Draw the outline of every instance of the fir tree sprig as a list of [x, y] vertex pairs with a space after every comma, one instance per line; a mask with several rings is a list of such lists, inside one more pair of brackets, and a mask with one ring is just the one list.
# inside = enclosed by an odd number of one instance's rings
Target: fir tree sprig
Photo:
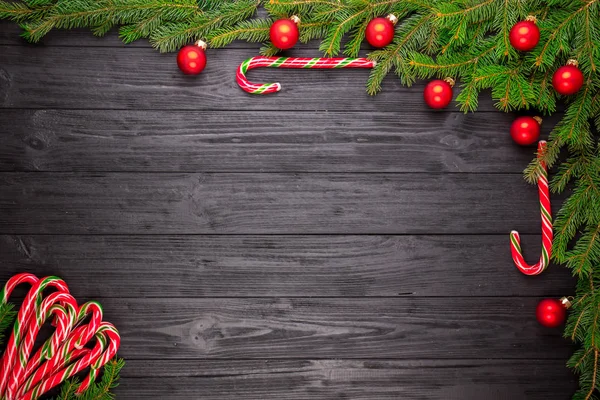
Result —
[[89, 389], [77, 396], [76, 392], [80, 384], [79, 380], [75, 378], [67, 381], [61, 386], [60, 394], [53, 400], [113, 400], [115, 397], [112, 390], [118, 387], [119, 376], [121, 371], [124, 367], [125, 363], [123, 359], [115, 359], [108, 362], [104, 367], [101, 380], [91, 385]]
[[[120, 36], [126, 43], [146, 37], [159, 51], [173, 51], [197, 39], [204, 39], [212, 47], [224, 47], [236, 39], [264, 43], [261, 54], [274, 55], [279, 51], [268, 41], [270, 23], [276, 19], [300, 15], [300, 41], [321, 40], [320, 49], [327, 57], [342, 53], [353, 57], [359, 53], [367, 24], [372, 18], [393, 13], [399, 18], [393, 43], [385, 48], [370, 52], [369, 57], [378, 61], [367, 82], [367, 91], [373, 95], [380, 90], [384, 78], [390, 73], [396, 74], [403, 84], [411, 85], [416, 79], [453, 77], [461, 86], [456, 100], [463, 111], [476, 111], [481, 91], [489, 89], [496, 106], [503, 111], [534, 109], [541, 114], [551, 114], [564, 102], [564, 115], [552, 131], [544, 154], [534, 158], [523, 174], [528, 182], [535, 183], [539, 175], [541, 161], [554, 168], [550, 187], [554, 193], [570, 191], [555, 220], [554, 260], [567, 266], [579, 280], [564, 335], [581, 345], [567, 364], [580, 376], [580, 389], [573, 398], [588, 400], [597, 396], [600, 385], [600, 146], [595, 132], [600, 131], [600, 0], [236, 0], [36, 0], [14, 1], [0, 0], [0, 18], [12, 19], [23, 26], [25, 39], [36, 42], [52, 29], [88, 27], [101, 36], [114, 26], [120, 26]], [[576, 58], [585, 77], [584, 87], [576, 94], [565, 99], [558, 96], [552, 86], [552, 73], [571, 58]], [[533, 51], [524, 54], [514, 51], [508, 40], [511, 26], [530, 15], [534, 16], [541, 31], [541, 41]], [[262, 6], [268, 15], [256, 16], [256, 10]]]
[[8, 329], [13, 326], [17, 313], [14, 309], [13, 305], [9, 303], [0, 306], [0, 354], [2, 354], [4, 350], [5, 339], [6, 339], [5, 335]]

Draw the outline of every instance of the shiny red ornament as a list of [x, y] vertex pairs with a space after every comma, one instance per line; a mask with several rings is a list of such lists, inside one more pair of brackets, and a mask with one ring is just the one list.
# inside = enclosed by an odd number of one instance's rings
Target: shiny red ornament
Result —
[[536, 318], [540, 324], [546, 327], [553, 328], [558, 327], [564, 323], [567, 315], [567, 309], [570, 307], [571, 303], [566, 297], [561, 299], [544, 299], [539, 302], [536, 311]]
[[427, 84], [424, 90], [424, 100], [428, 106], [434, 109], [439, 109], [444, 108], [449, 105], [452, 100], [453, 92], [452, 88], [454, 84], [454, 80], [450, 78], [446, 78], [445, 80], [433, 80]]
[[529, 16], [527, 20], [516, 23], [511, 29], [509, 35], [509, 39], [512, 46], [519, 51], [529, 51], [536, 47], [540, 39], [540, 31], [535, 22], [535, 17]]
[[193, 75], [199, 74], [206, 67], [206, 57], [205, 50], [207, 44], [199, 40], [193, 45], [188, 45], [179, 50], [177, 57], [177, 63], [179, 68], [184, 74]]
[[370, 45], [376, 48], [382, 48], [388, 45], [393, 41], [395, 30], [395, 25], [398, 20], [396, 16], [391, 14], [384, 18], [381, 17], [371, 20], [367, 26], [365, 33], [365, 37]]
[[557, 70], [553, 75], [552, 84], [555, 90], [562, 95], [571, 95], [580, 90], [583, 85], [584, 79], [583, 74], [577, 66], [577, 62], [574, 60], [569, 60], [566, 65], [559, 68]]
[[538, 141], [540, 134], [540, 127], [542, 120], [538, 117], [522, 116], [515, 119], [511, 125], [510, 132], [512, 139], [518, 144], [524, 146], [532, 145]]
[[282, 50], [290, 49], [295, 46], [299, 38], [299, 32], [298, 25], [300, 20], [297, 16], [293, 16], [288, 19], [281, 19], [274, 22], [270, 28], [270, 39], [274, 46]]

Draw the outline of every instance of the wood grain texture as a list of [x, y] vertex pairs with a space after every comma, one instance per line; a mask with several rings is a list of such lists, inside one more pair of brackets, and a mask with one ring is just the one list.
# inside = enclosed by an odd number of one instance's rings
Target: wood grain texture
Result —
[[[303, 172], [507, 172], [520, 173], [533, 157], [535, 149], [515, 146], [509, 135], [498, 135], [499, 129], [508, 131], [512, 116], [500, 113], [483, 113], [471, 114], [415, 112], [409, 114], [389, 113], [352, 113], [330, 112], [300, 113], [235, 111], [204, 114], [200, 120], [196, 112], [117, 111], [25, 110], [6, 110], [0, 114], [0, 134], [4, 140], [0, 151], [0, 171], [91, 171], [260, 172], [298, 171]], [[557, 118], [551, 118], [544, 125], [544, 137]]]
[[137, 174], [131, 173], [81, 174], [5, 173], [0, 175], [0, 219], [1, 233], [46, 233], [79, 234], [93, 233], [198, 234], [218, 233], [253, 234], [359, 233], [366, 234], [506, 234], [512, 229], [535, 234], [540, 228], [537, 191], [525, 183], [519, 175], [493, 174], [470, 175], [458, 174], [196, 174]]
[[[192, 110], [198, 113], [222, 110], [273, 110], [298, 112], [333, 111], [354, 111], [375, 112], [383, 110], [406, 113], [424, 110], [422, 95], [424, 83], [420, 82], [409, 88], [403, 87], [393, 73], [384, 80], [382, 92], [375, 97], [367, 95], [365, 87], [369, 71], [353, 69], [345, 70], [284, 70], [265, 68], [252, 71], [248, 77], [255, 82], [268, 82], [279, 81], [283, 86], [282, 92], [272, 95], [259, 96], [246, 94], [238, 86], [235, 80], [235, 71], [242, 61], [259, 53], [253, 49], [228, 49], [211, 51], [206, 69], [197, 77], [185, 76], [177, 69], [174, 54], [162, 54], [147, 48], [118, 48], [40, 47], [34, 52], [24, 46], [0, 46], [2, 61], [0, 65], [0, 108], [36, 108]], [[479, 102], [479, 111], [495, 111], [490, 95], [482, 95]], [[297, 50], [293, 56], [304, 57], [316, 57], [315, 50]], [[446, 112], [460, 112], [458, 108], [450, 106]]]
[[[364, 90], [369, 71], [300, 71], [264, 69], [250, 72], [252, 81], [281, 81], [284, 90], [275, 96], [248, 96], [235, 84], [235, 70], [242, 60], [258, 54], [259, 44], [236, 43], [224, 50], [209, 50], [207, 71], [195, 79], [180, 74], [173, 54], [160, 54], [142, 40], [125, 47], [113, 31], [105, 39], [94, 38], [87, 30], [53, 31], [38, 46], [23, 43], [14, 24], [0, 20], [0, 234], [0, 282], [21, 271], [64, 277], [79, 301], [101, 298], [107, 320], [115, 323], [124, 338], [120, 353], [127, 361], [117, 399], [364, 400], [449, 400], [566, 399], [576, 390], [575, 377], [563, 365], [573, 350], [560, 331], [540, 327], [533, 314], [539, 298], [572, 294], [574, 285], [567, 269], [553, 266], [540, 277], [524, 277], [511, 264], [507, 232], [514, 228], [523, 233], [523, 248], [528, 261], [540, 256], [538, 192], [523, 182], [520, 173], [532, 157], [532, 149], [513, 146], [507, 130], [514, 116], [497, 112], [488, 93], [482, 94], [479, 113], [464, 115], [453, 107], [440, 113], [425, 109], [422, 98], [423, 82], [406, 89], [392, 74], [386, 78], [381, 95], [369, 97]], [[316, 41], [288, 52], [292, 56], [319, 56]], [[561, 117], [545, 119], [543, 138]], [[552, 201], [557, 209], [563, 197], [555, 196]]]
[[[263, 298], [173, 299], [159, 298], [131, 299], [103, 299], [105, 317], [117, 326], [123, 337], [120, 353], [124, 358], [145, 359], [275, 359], [304, 358], [451, 359], [462, 358], [567, 359], [572, 350], [560, 330], [543, 328], [533, 317], [538, 298], [496, 298], [492, 297], [472, 298], [402, 298]], [[168, 271], [164, 271], [164, 279], [169, 279]]]
[[[543, 275], [533, 278], [518, 273], [511, 261], [507, 236], [225, 236], [0, 236], [0, 283], [18, 272], [27, 271], [40, 275], [58, 275], [67, 281], [76, 297], [192, 297], [353, 296], [535, 296], [558, 297], [571, 292], [574, 282], [566, 268], [551, 266]], [[540, 249], [539, 236], [522, 237], [528, 258], [535, 258]]]
[[520, 360], [447, 361], [309, 360], [208, 361], [166, 360], [131, 360], [123, 371], [123, 379], [120, 387], [115, 391], [119, 399], [155, 398], [188, 400], [198, 398], [220, 400], [236, 398], [247, 400], [279, 399], [308, 400], [316, 399], [457, 400], [505, 399], [518, 400], [563, 400], [569, 398], [576, 388], [574, 378], [561, 361], [547, 360], [524, 361]]

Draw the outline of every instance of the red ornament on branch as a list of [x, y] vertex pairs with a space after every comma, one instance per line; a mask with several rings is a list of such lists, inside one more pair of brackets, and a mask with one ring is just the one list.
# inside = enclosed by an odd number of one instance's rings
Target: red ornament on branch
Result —
[[299, 32], [298, 25], [300, 22], [300, 18], [294, 15], [287, 19], [281, 19], [274, 22], [270, 28], [270, 39], [274, 46], [282, 50], [290, 49], [295, 46], [299, 38]]
[[453, 79], [448, 77], [443, 80], [433, 80], [427, 84], [424, 90], [424, 100], [428, 106], [434, 109], [439, 109], [444, 108], [449, 105], [453, 96], [453, 92], [452, 88], [455, 83]]
[[544, 299], [539, 302], [536, 311], [536, 316], [539, 323], [545, 327], [554, 328], [562, 325], [565, 321], [567, 313], [566, 311], [571, 307], [571, 303], [570, 298], [564, 297], [560, 299]]
[[367, 40], [370, 45], [376, 48], [382, 48], [388, 45], [393, 41], [396, 23], [398, 22], [398, 18], [392, 14], [387, 15], [389, 16], [376, 18], [370, 21], [366, 28], [365, 35]]
[[540, 134], [540, 126], [543, 120], [539, 117], [522, 116], [514, 120], [510, 129], [510, 133], [513, 140], [518, 144], [524, 146], [532, 145], [538, 141]]
[[205, 51], [207, 47], [206, 43], [199, 39], [194, 45], [188, 45], [179, 50], [177, 57], [177, 63], [179, 68], [184, 74], [191, 75], [197, 75], [206, 67], [206, 58]]
[[529, 51], [536, 47], [540, 39], [540, 31], [536, 24], [536, 18], [533, 16], [528, 16], [525, 21], [521, 21], [515, 24], [511, 29], [509, 35], [509, 39], [512, 46], [519, 51]]
[[575, 59], [570, 59], [565, 66], [560, 67], [553, 75], [552, 84], [557, 92], [562, 95], [571, 95], [579, 91], [583, 84], [584, 78], [582, 72], [578, 67], [578, 63]]

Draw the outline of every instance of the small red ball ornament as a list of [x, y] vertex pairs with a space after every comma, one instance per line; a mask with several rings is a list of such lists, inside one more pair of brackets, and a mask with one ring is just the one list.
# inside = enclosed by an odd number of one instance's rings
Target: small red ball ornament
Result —
[[366, 28], [365, 35], [367, 40], [370, 45], [376, 48], [382, 48], [390, 44], [394, 38], [395, 26], [399, 19], [393, 14], [390, 14], [384, 18], [382, 17], [376, 18], [370, 21]]
[[539, 302], [536, 311], [536, 316], [539, 323], [545, 327], [554, 328], [563, 324], [566, 318], [566, 310], [571, 307], [571, 302], [568, 298], [564, 297], [560, 299], [544, 299]]
[[179, 68], [184, 74], [193, 75], [199, 74], [206, 67], [206, 59], [205, 50], [207, 46], [205, 42], [199, 40], [193, 45], [187, 45], [180, 49], [177, 56], [177, 63]]
[[536, 19], [532, 16], [528, 16], [526, 20], [516, 23], [511, 29], [509, 35], [509, 39], [512, 46], [519, 51], [529, 51], [536, 47], [540, 39], [540, 31], [536, 24]]
[[518, 144], [524, 146], [532, 145], [538, 141], [540, 134], [540, 127], [542, 119], [539, 117], [522, 116], [515, 119], [511, 125], [510, 132], [512, 139]]
[[451, 78], [446, 78], [443, 80], [433, 80], [427, 84], [424, 90], [424, 100], [428, 106], [434, 109], [439, 109], [447, 107], [452, 100], [453, 94], [452, 88], [454, 85], [454, 80]]
[[577, 66], [578, 64], [576, 60], [571, 59], [567, 63], [567, 65], [561, 67], [553, 74], [552, 84], [555, 90], [562, 95], [571, 95], [579, 91], [583, 84], [584, 78], [582, 72]]
[[300, 22], [300, 18], [296, 16], [293, 16], [288, 19], [281, 19], [274, 22], [270, 28], [270, 38], [273, 45], [282, 50], [290, 49], [295, 46], [299, 38], [299, 32], [298, 25]]

